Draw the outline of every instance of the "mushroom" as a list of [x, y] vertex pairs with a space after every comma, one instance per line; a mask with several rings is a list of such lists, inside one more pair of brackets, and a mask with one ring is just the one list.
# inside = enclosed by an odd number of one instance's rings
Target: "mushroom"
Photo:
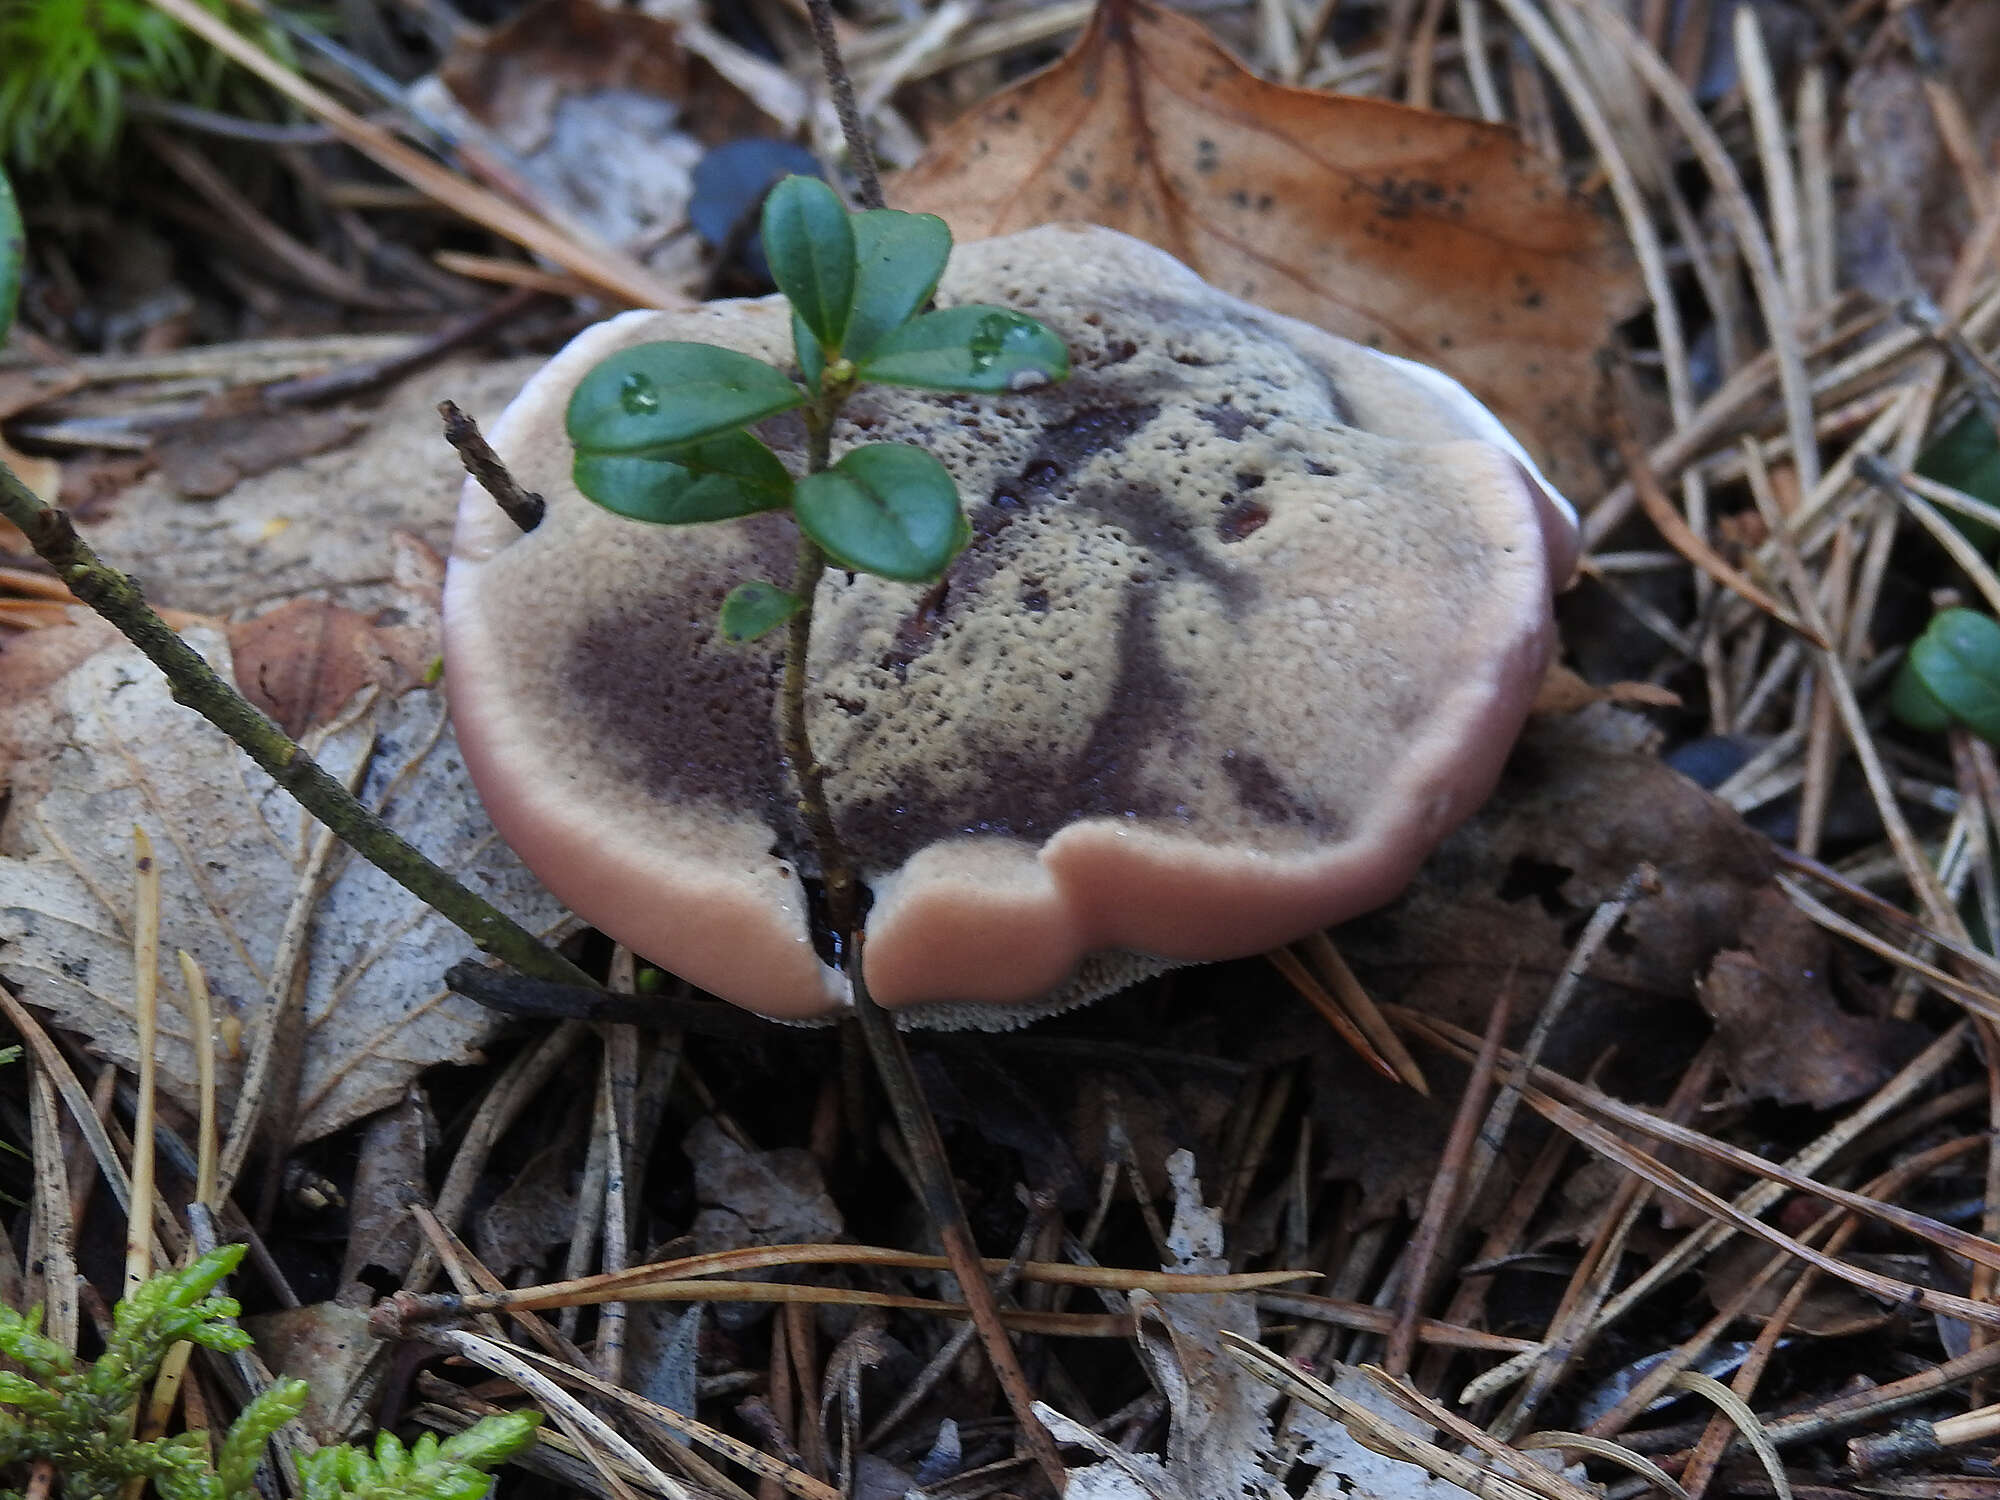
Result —
[[[870, 388], [851, 400], [834, 441], [921, 443], [958, 477], [975, 541], [931, 588], [830, 571], [816, 602], [808, 713], [836, 822], [872, 899], [864, 930], [868, 984], [880, 1002], [959, 1022], [1042, 1011], [1153, 966], [1248, 955], [1386, 903], [1492, 787], [1552, 655], [1551, 596], [1575, 565], [1575, 517], [1497, 420], [1450, 378], [1230, 298], [1154, 247], [1102, 228], [1059, 224], [958, 248], [937, 299], [1005, 304], [1044, 320], [1070, 344], [1069, 382], [990, 400]], [[445, 596], [446, 681], [460, 746], [497, 829], [556, 895], [601, 930], [706, 991], [776, 1018], [824, 1017], [848, 1003], [847, 982], [811, 922], [812, 858], [774, 730], [779, 644], [728, 645], [714, 625], [722, 595], [744, 578], [789, 576], [791, 523], [771, 514], [718, 526], [651, 528], [598, 509], [573, 488], [563, 410], [582, 375], [615, 349], [661, 338], [713, 342], [786, 365], [790, 314], [773, 298], [619, 316], [584, 332], [533, 378], [493, 429], [494, 447], [547, 511], [526, 533], [469, 482], [460, 507]], [[797, 468], [803, 431], [790, 415], [759, 430]]]

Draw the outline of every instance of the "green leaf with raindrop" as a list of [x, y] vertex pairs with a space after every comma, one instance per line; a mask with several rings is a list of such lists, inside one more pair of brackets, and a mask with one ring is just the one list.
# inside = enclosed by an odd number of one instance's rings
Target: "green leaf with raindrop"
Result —
[[749, 355], [707, 344], [684, 342], [656, 342], [628, 347], [601, 362], [586, 374], [569, 399], [566, 420], [568, 436], [579, 452], [628, 456], [659, 456], [668, 450], [736, 428], [803, 404], [807, 395], [780, 371]]
[[803, 602], [795, 595], [764, 580], [753, 580], [736, 586], [725, 598], [720, 611], [720, 628], [725, 639], [733, 644], [746, 644], [757, 640], [790, 620], [803, 606]]
[[863, 380], [928, 389], [988, 393], [1031, 390], [1068, 376], [1068, 353], [1060, 338], [1036, 319], [999, 307], [970, 304], [922, 314], [884, 336], [858, 369]]
[[832, 468], [799, 480], [795, 488], [794, 511], [800, 528], [840, 566], [905, 582], [923, 582], [939, 576], [970, 536], [952, 476], [938, 460], [923, 449], [901, 444], [871, 444], [849, 450]]

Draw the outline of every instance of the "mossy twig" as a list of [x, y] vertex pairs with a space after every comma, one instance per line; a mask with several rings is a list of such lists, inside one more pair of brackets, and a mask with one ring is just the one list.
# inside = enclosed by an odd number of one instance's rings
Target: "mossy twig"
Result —
[[200, 714], [232, 740], [267, 774], [355, 851], [466, 933], [479, 949], [532, 976], [561, 983], [592, 984], [588, 976], [421, 853], [324, 770], [296, 742], [231, 686], [147, 604], [135, 580], [103, 562], [78, 534], [68, 514], [39, 500], [7, 465], [0, 462], [0, 516], [13, 523], [76, 596], [123, 633], [166, 677], [175, 700]]

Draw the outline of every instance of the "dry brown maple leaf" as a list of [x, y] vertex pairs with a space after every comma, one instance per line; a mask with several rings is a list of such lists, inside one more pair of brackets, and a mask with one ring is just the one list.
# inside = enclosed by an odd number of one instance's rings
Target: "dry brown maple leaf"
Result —
[[1346, 337], [1447, 369], [1496, 411], [1573, 496], [1587, 499], [1603, 486], [1589, 442], [1598, 379], [1595, 358], [1615, 322], [1637, 306], [1637, 285], [1606, 223], [1509, 129], [1386, 102], [1270, 84], [1248, 71], [1193, 20], [1131, 0], [1103, 0], [1078, 44], [1057, 64], [1000, 93], [935, 137], [924, 157], [890, 186], [894, 206], [940, 214], [963, 241], [1063, 219], [1095, 221], [1158, 244], [1225, 290]]

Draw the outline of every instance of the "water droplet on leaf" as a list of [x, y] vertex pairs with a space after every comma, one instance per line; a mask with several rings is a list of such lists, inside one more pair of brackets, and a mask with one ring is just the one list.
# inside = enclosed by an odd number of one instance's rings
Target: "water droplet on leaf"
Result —
[[1024, 334], [1032, 337], [1032, 327], [1026, 319], [995, 311], [981, 318], [967, 346], [974, 372], [982, 372], [990, 368], [1009, 343], [1020, 344]]
[[660, 405], [660, 397], [654, 382], [649, 376], [635, 371], [625, 375], [620, 385], [619, 396], [620, 404], [627, 413], [634, 416], [645, 416], [657, 411]]

